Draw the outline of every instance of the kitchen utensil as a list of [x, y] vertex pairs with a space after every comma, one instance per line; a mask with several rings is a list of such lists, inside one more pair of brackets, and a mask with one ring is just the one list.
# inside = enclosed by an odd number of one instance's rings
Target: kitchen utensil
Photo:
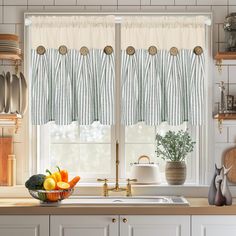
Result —
[[225, 154], [223, 158], [223, 163], [225, 167], [226, 168], [230, 168], [231, 166], [231, 168], [227, 175], [229, 181], [233, 183], [236, 183], [236, 148], [231, 148], [233, 149], [228, 150]]
[[72, 187], [71, 189], [63, 190], [29, 190], [30, 195], [34, 198], [40, 200], [41, 204], [48, 203], [58, 203], [62, 200], [67, 198], [73, 193], [74, 189]]
[[5, 106], [5, 78], [1, 73], [0, 76], [0, 112], [1, 114], [4, 110]]
[[[161, 183], [159, 167], [158, 165], [152, 162], [151, 164], [149, 156], [143, 155], [138, 158], [138, 162], [132, 163], [131, 164], [131, 178], [133, 179], [137, 179], [137, 182], [133, 184], [159, 184]], [[141, 160], [145, 160], [144, 159], [148, 161], [145, 163], [140, 163]]]
[[20, 110], [20, 114], [23, 115], [25, 114], [27, 107], [27, 83], [25, 78], [23, 74], [20, 72], [21, 88], [21, 97]]
[[7, 178], [8, 186], [15, 186], [16, 184], [16, 160], [15, 155], [8, 155], [7, 173]]
[[5, 113], [9, 113], [10, 109], [10, 88], [11, 80], [10, 76], [11, 78], [10, 72], [7, 72], [6, 75], [6, 81], [5, 86], [6, 84], [6, 88], [5, 92], [6, 90], [5, 97]]
[[11, 88], [10, 111], [12, 113], [19, 113], [20, 109], [20, 89], [19, 78], [14, 74], [12, 75], [11, 84]]
[[7, 173], [8, 155], [10, 155], [12, 152], [12, 137], [1, 137], [0, 140], [0, 185], [7, 185]]

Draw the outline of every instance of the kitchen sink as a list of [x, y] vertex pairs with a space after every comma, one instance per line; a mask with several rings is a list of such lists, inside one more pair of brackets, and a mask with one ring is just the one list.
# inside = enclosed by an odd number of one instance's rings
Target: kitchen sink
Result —
[[136, 204], [145, 205], [189, 205], [189, 203], [184, 197], [178, 196], [145, 196], [139, 197], [141, 196], [133, 197], [86, 197], [82, 197], [72, 198], [66, 199], [61, 202], [61, 204], [80, 204], [84, 205], [85, 204], [92, 205], [96, 204], [97, 205], [103, 204], [108, 205], [138, 205]]

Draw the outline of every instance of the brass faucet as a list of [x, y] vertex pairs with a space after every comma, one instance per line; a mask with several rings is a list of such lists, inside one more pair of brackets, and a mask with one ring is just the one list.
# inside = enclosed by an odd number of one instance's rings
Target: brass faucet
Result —
[[126, 188], [122, 188], [118, 186], [118, 188], [114, 187], [112, 188], [108, 188], [108, 183], [107, 185], [108, 179], [97, 179], [97, 181], [102, 182], [104, 182], [103, 187], [103, 196], [105, 197], [109, 196], [109, 191], [118, 192], [126, 191], [126, 195], [127, 197], [131, 197], [132, 195], [131, 187], [131, 183], [129, 182], [133, 181], [131, 182], [135, 182], [138, 180], [136, 179], [126, 179], [127, 183]]
[[117, 141], [116, 144], [116, 174], [115, 187], [111, 188], [108, 188], [108, 183], [107, 185], [108, 179], [97, 179], [97, 181], [102, 182], [104, 182], [103, 187], [103, 196], [105, 197], [109, 195], [109, 191], [118, 192], [126, 191], [126, 195], [127, 197], [132, 196], [131, 187], [131, 183], [129, 182], [135, 182], [138, 180], [136, 179], [127, 179], [127, 184], [126, 188], [121, 188], [119, 185], [119, 145]]

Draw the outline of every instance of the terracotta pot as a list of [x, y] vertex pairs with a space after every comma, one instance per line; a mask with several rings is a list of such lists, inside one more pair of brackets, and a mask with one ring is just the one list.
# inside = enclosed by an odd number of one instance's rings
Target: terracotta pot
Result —
[[165, 172], [166, 179], [169, 185], [180, 185], [184, 184], [184, 183], [186, 179], [186, 163], [183, 161], [169, 161], [165, 163], [167, 164], [166, 165]]

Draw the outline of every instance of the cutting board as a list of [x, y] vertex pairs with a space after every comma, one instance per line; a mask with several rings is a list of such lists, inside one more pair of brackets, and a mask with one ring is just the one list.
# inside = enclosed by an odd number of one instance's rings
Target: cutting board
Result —
[[233, 149], [228, 150], [225, 154], [223, 158], [223, 163], [226, 168], [228, 168], [232, 166], [232, 167], [229, 172], [227, 176], [229, 181], [233, 183], [236, 183], [236, 148], [231, 148]]
[[0, 140], [0, 185], [6, 185], [8, 184], [7, 179], [7, 167], [8, 155], [11, 154], [12, 154], [12, 137], [1, 137]]

